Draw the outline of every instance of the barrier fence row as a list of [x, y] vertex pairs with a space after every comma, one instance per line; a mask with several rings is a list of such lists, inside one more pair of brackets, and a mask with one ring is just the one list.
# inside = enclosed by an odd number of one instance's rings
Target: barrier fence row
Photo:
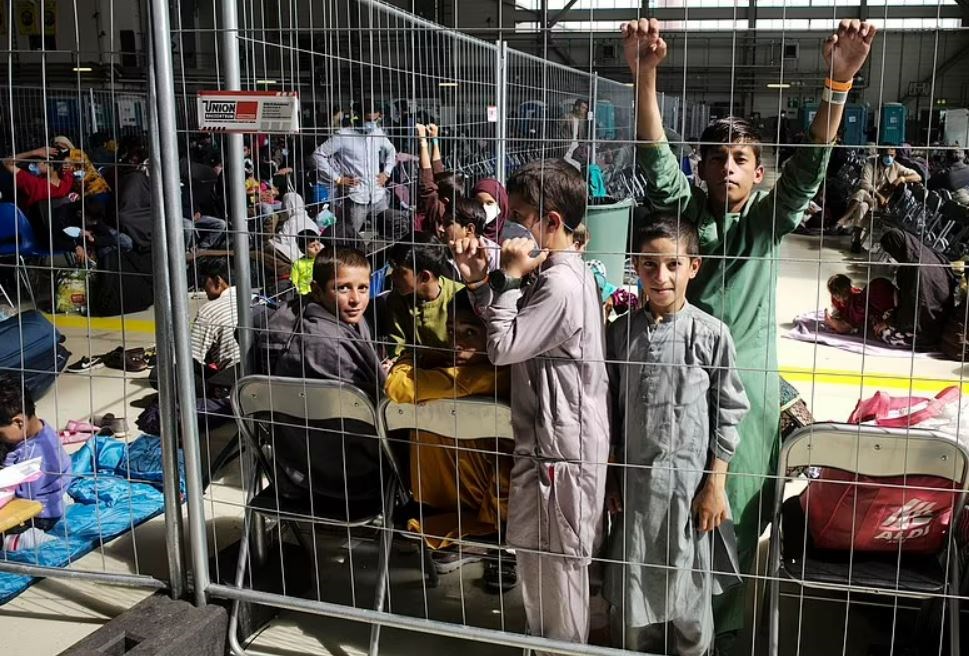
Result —
[[[967, 598], [965, 508], [969, 479], [969, 444], [961, 427], [964, 354], [954, 375], [918, 382], [916, 339], [889, 380], [907, 399], [945, 382], [957, 391], [923, 404], [933, 414], [927, 428], [819, 423], [788, 413], [764, 469], [730, 472], [749, 505], [733, 523], [757, 534], [703, 533], [649, 515], [693, 511], [692, 498], [714, 477], [707, 449], [682, 437], [708, 428], [729, 443], [748, 404], [761, 414], [743, 427], [754, 434], [791, 390], [777, 387], [779, 365], [766, 355], [778, 334], [778, 299], [757, 310], [764, 356], [738, 364], [733, 346], [716, 343], [718, 363], [686, 367], [647, 350], [633, 329], [651, 337], [666, 327], [623, 314], [613, 326], [629, 325], [625, 343], [574, 345], [563, 313], [539, 325], [562, 352], [524, 372], [491, 365], [502, 357], [459, 288], [460, 267], [444, 249], [432, 252], [413, 230], [422, 194], [420, 125], [440, 127], [424, 143], [459, 180], [434, 178], [448, 215], [460, 196], [498, 195], [474, 186], [493, 178], [501, 183], [530, 161], [564, 159], [609, 201], [581, 208], [593, 236], [585, 256], [600, 268], [571, 291], [612, 313], [620, 299], [643, 298], [638, 243], [625, 246], [634, 227], [633, 203], [645, 204], [648, 183], [636, 163], [636, 99], [633, 85], [575, 68], [452, 30], [377, 0], [187, 3], [152, 0], [138, 5], [148, 63], [146, 83], [119, 81], [113, 88], [34, 86], [16, 76], [14, 44], [5, 54], [9, 79], [0, 83], [0, 151], [24, 155], [0, 186], [0, 299], [11, 305], [8, 338], [21, 346], [0, 368], [22, 372], [19, 386], [36, 397], [39, 416], [71, 454], [57, 474], [71, 475], [63, 521], [28, 547], [0, 555], [0, 604], [14, 599], [39, 576], [150, 590], [228, 606], [232, 653], [250, 654], [261, 606], [365, 624], [370, 654], [410, 648], [403, 631], [546, 653], [606, 655], [680, 648], [691, 630], [702, 643], [728, 614], [709, 599], [740, 609], [739, 634], [716, 636], [717, 646], [795, 653], [822, 624], [842, 626], [841, 654], [853, 654], [852, 629], [900, 635], [910, 630], [936, 653], [960, 654], [960, 606]], [[914, 267], [917, 290], [945, 276], [951, 295], [958, 286], [948, 262], [969, 233], [969, 214], [956, 199], [908, 190], [884, 205], [918, 254], [896, 268]], [[294, 134], [224, 134], [199, 131], [195, 99], [200, 90], [298, 92], [301, 128]], [[759, 262], [772, 285], [782, 264], [810, 283], [786, 294], [824, 305], [823, 277], [837, 265], [824, 232], [814, 254], [710, 253], [713, 264]], [[545, 440], [526, 453], [514, 439], [525, 419], [511, 413], [542, 379], [585, 376], [610, 370], [589, 387], [604, 399], [642, 389], [643, 412], [600, 407], [566, 384], [538, 405], [530, 432]], [[658, 93], [660, 113], [679, 171], [711, 118], [710, 105], [676, 93]], [[589, 413], [623, 435], [649, 428], [671, 462], [659, 467], [641, 445], [566, 440]], [[75, 164], [81, 197], [32, 199], [15, 177]], [[534, 464], [534, 532], [510, 536], [508, 496], [522, 476]], [[387, 179], [324, 174], [324, 169], [356, 147]], [[813, 531], [822, 508], [848, 513], [838, 550]], [[857, 332], [861, 374], [836, 389], [864, 396], [873, 324]], [[709, 380], [748, 389], [692, 416]], [[894, 493], [868, 542], [883, 548], [855, 550], [856, 538], [875, 521], [858, 508]], [[317, 240], [325, 254], [310, 262], [305, 295], [293, 294], [297, 269]], [[780, 149], [800, 150], [777, 130], [779, 144], [764, 144], [764, 162], [777, 178]], [[584, 506], [586, 492], [626, 505], [625, 513]], [[344, 244], [360, 249], [362, 259], [319, 265]], [[869, 287], [886, 263], [854, 260]], [[815, 392], [822, 367], [815, 339], [813, 365], [802, 381]], [[816, 200], [821, 212], [850, 193], [827, 193], [828, 178]], [[842, 177], [857, 184], [865, 163], [851, 155]], [[818, 599], [838, 606], [806, 619], [805, 606]], [[948, 313], [965, 326], [967, 306], [949, 300]], [[355, 204], [363, 207], [359, 226], [343, 232]], [[866, 234], [874, 258], [880, 233], [872, 220]], [[827, 317], [799, 318], [799, 325], [817, 331]], [[650, 557], [661, 542], [672, 554], [660, 565]], [[121, 50], [110, 46], [101, 53], [107, 67]], [[650, 513], [628, 508], [648, 496]], [[594, 354], [575, 364], [573, 347]], [[878, 609], [859, 620], [862, 601]], [[438, 240], [456, 239], [443, 225]], [[342, 630], [328, 622], [320, 635]]]

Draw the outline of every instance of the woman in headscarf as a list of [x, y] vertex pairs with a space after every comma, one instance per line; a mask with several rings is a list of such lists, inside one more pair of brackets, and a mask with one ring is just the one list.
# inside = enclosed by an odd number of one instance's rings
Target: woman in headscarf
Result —
[[88, 156], [83, 150], [76, 148], [67, 136], [55, 136], [52, 142], [54, 148], [65, 154], [67, 162], [71, 163], [75, 171], [83, 172], [83, 177], [80, 182], [81, 194], [87, 201], [107, 205], [110, 199], [111, 188], [101, 174], [93, 165]]
[[882, 248], [900, 265], [896, 274], [897, 300], [895, 309], [881, 322], [875, 325], [876, 334], [885, 342], [895, 346], [914, 346], [919, 349], [938, 345], [943, 328], [954, 306], [957, 279], [947, 259], [921, 242], [916, 236], [897, 228], [889, 228], [883, 235], [881, 241]]
[[472, 191], [472, 196], [484, 206], [487, 218], [486, 226], [483, 234], [487, 238], [499, 243], [503, 241], [502, 234], [505, 223], [510, 215], [507, 191], [497, 179], [491, 178], [486, 178], [477, 182]]

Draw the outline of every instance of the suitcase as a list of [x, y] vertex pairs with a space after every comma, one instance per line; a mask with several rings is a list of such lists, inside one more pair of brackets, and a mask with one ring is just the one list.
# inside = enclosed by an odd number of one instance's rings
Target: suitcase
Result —
[[22, 377], [24, 384], [36, 401], [52, 386], [58, 374], [65, 368], [71, 353], [63, 346], [64, 338], [48, 320], [39, 312], [31, 310], [0, 322], [0, 375], [17, 375]]

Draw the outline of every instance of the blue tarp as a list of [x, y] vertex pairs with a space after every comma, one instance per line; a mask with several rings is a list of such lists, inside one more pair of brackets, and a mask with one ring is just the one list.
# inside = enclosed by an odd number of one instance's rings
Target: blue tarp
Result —
[[[66, 514], [49, 533], [57, 539], [34, 549], [16, 552], [0, 552], [0, 560], [51, 567], [64, 567], [103, 544], [164, 511], [160, 438], [144, 434], [129, 444], [111, 437], [95, 436], [72, 456], [71, 472], [75, 477], [68, 488], [68, 493], [75, 501], [67, 507]], [[39, 579], [29, 576], [0, 572], [0, 604], [6, 603]], [[184, 496], [184, 462], [179, 451], [180, 488]]]

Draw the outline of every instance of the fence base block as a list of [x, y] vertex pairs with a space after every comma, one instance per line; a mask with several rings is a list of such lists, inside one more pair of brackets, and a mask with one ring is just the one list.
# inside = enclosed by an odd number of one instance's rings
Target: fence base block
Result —
[[126, 612], [113, 619], [96, 631], [62, 652], [59, 656], [224, 656], [227, 630], [227, 614], [223, 608], [213, 605], [197, 608], [186, 601], [175, 601], [160, 593], [146, 599]]

